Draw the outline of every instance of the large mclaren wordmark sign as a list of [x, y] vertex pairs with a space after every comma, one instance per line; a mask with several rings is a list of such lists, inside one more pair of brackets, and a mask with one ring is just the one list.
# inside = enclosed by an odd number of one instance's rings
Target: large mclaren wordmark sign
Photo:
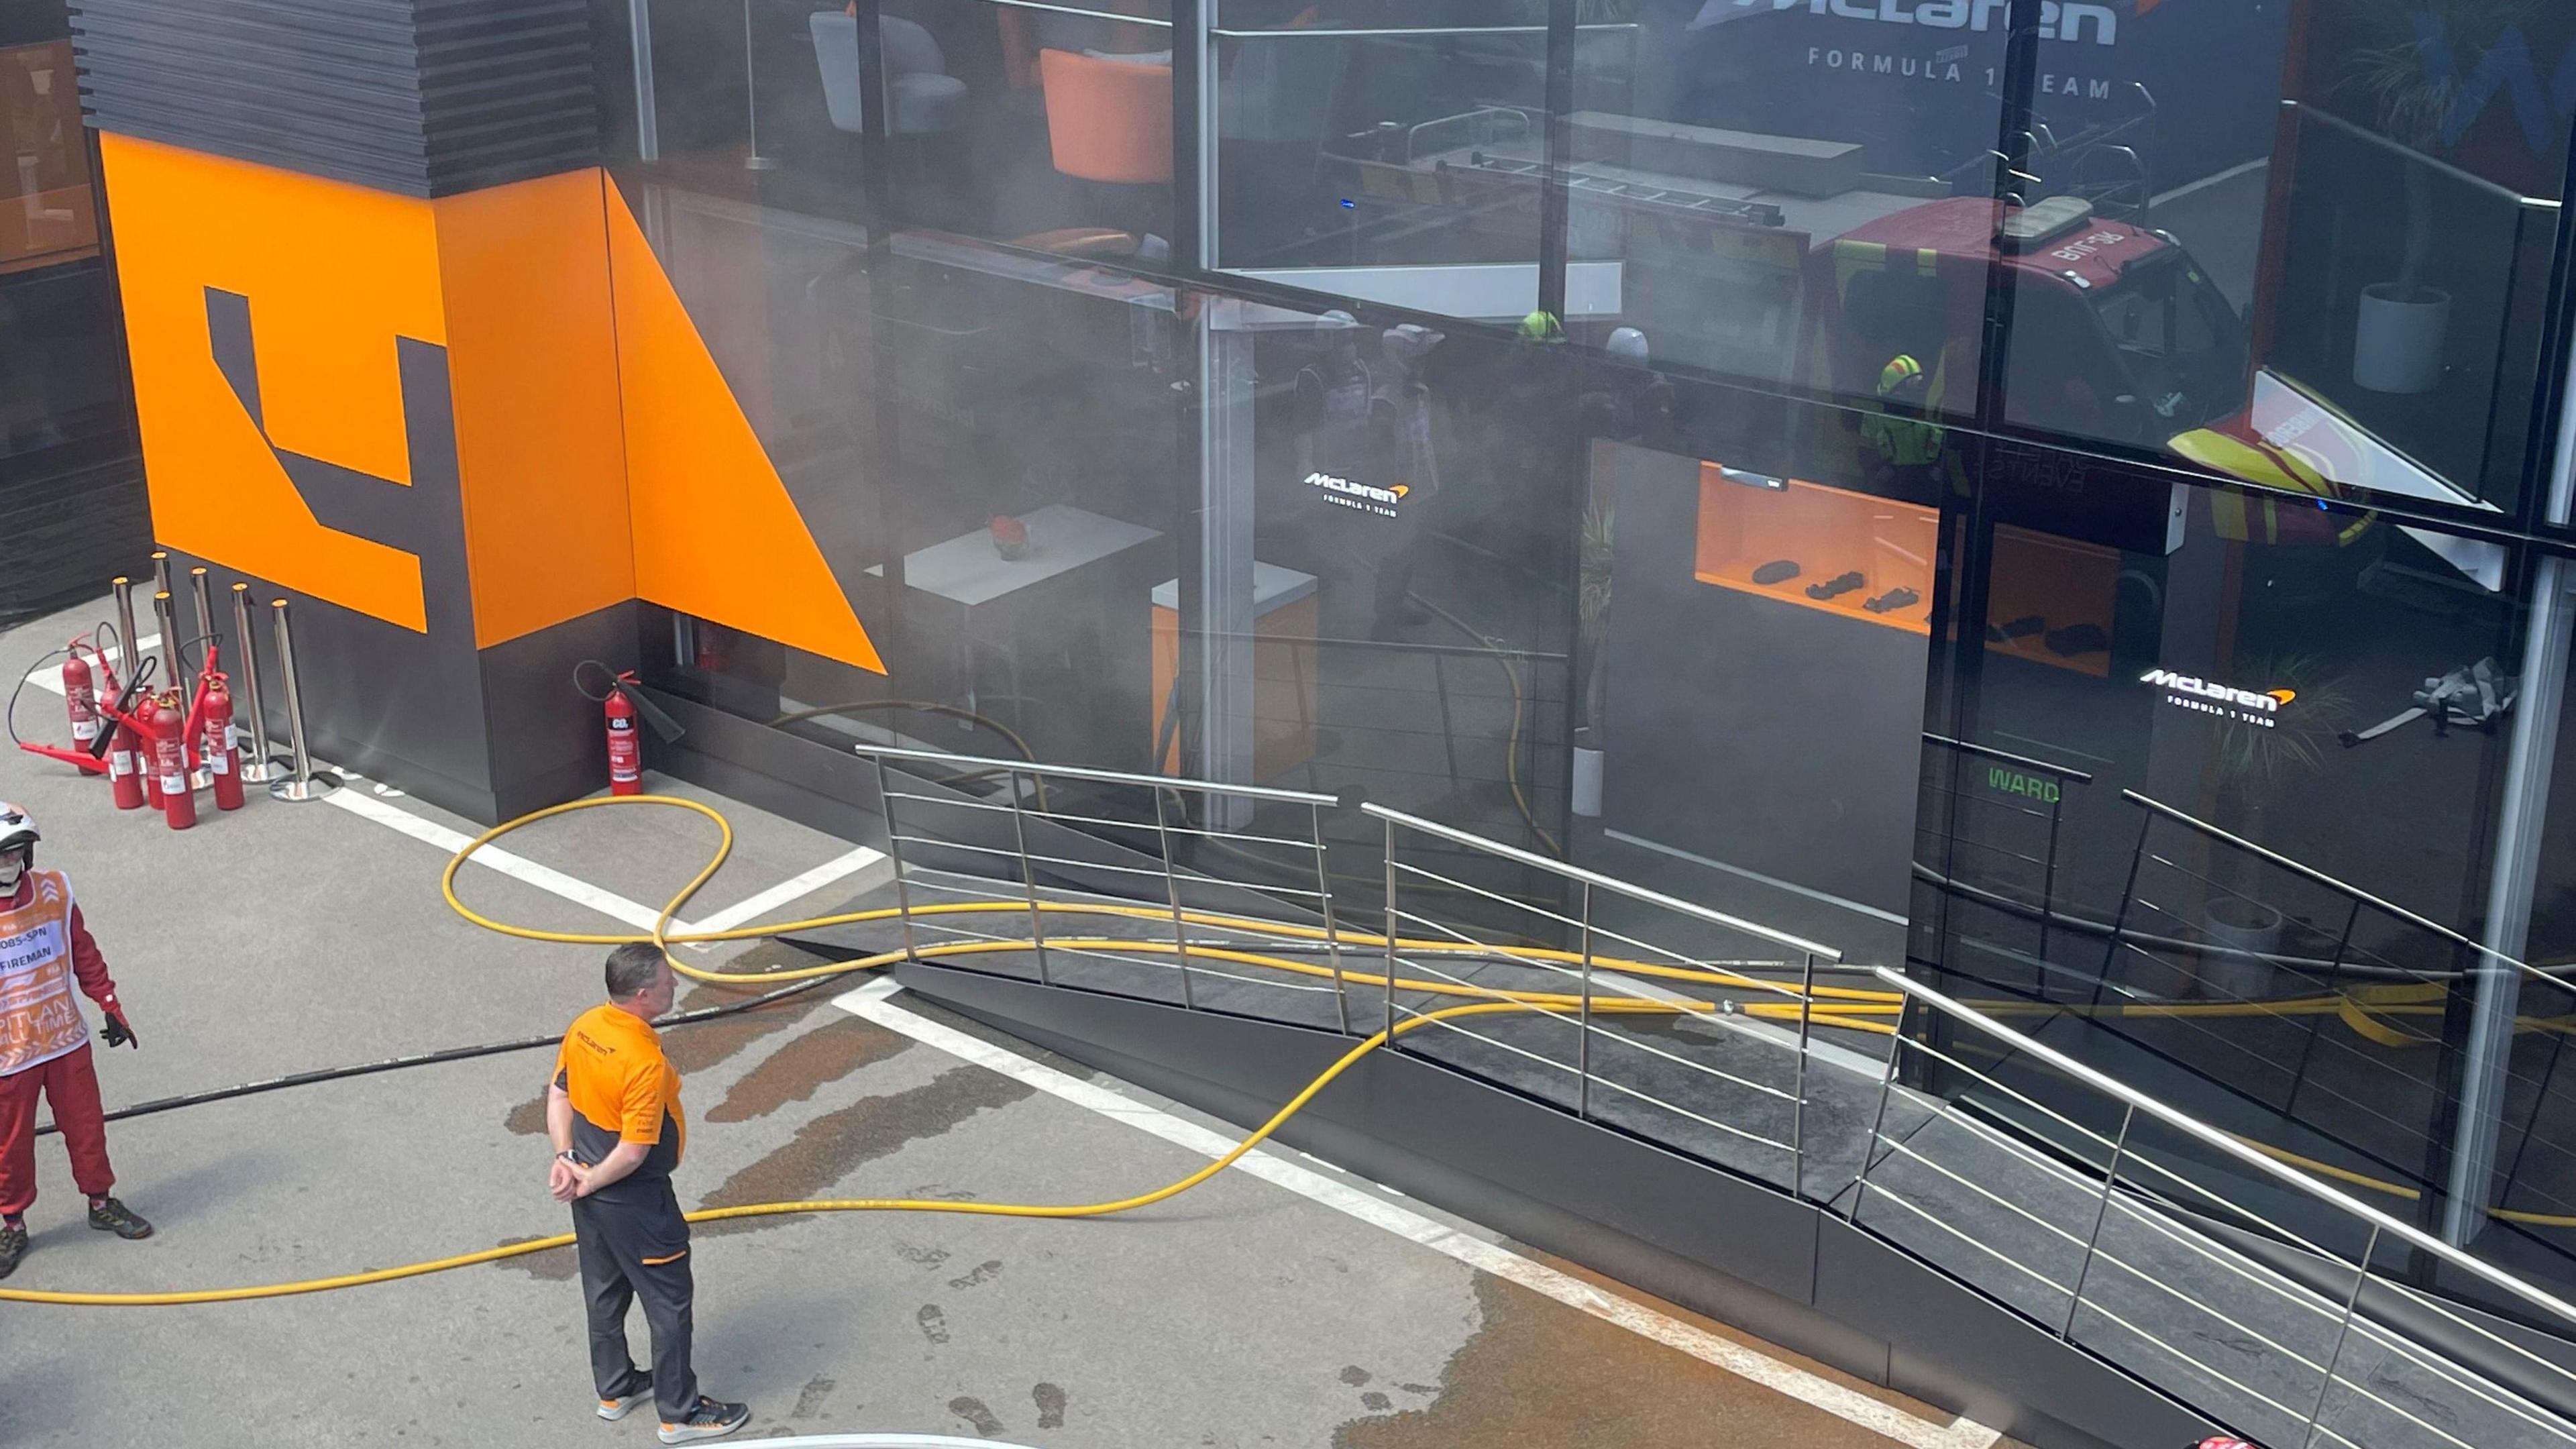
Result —
[[400, 628], [482, 649], [639, 597], [868, 669], [882, 667], [846, 596], [639, 228], [604, 173], [587, 169], [429, 201], [107, 133], [102, 136], [156, 536], [164, 544]]
[[[1640, 70], [1636, 115], [1754, 132], [1866, 143], [1873, 172], [1943, 175], [1977, 164], [1995, 146], [2015, 6], [2008, 0], [1640, 0], [1641, 53], [1660, 57]], [[2040, 165], [2084, 166], [2097, 180], [2126, 165], [2146, 193], [2166, 190], [2269, 153], [2290, 5], [2249, 0], [2044, 0], [2028, 10], [2038, 38], [2030, 99], [2053, 139], [2073, 149]]]

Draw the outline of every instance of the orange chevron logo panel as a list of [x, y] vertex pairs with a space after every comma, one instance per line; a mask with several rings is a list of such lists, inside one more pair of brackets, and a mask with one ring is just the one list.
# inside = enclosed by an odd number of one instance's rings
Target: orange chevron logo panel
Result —
[[607, 203], [636, 593], [644, 599], [880, 673], [883, 663], [639, 226], [621, 201]]
[[109, 133], [102, 137], [156, 535], [162, 543], [405, 628], [488, 647], [636, 597], [879, 673], [884, 666], [827, 561], [650, 246], [604, 171], [593, 168], [427, 201]]
[[[104, 132], [99, 143], [114, 205], [117, 266], [158, 541], [415, 631], [428, 630], [419, 546], [360, 536], [322, 521], [286, 469], [292, 456], [407, 490], [413, 479], [399, 357], [401, 339], [440, 347], [446, 342], [431, 203]], [[227, 379], [209, 313], [229, 300], [248, 299], [239, 379]]]

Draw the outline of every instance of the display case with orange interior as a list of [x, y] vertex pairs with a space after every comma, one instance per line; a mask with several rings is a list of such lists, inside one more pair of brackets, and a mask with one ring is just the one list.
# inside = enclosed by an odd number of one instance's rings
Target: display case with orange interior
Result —
[[1793, 479], [1775, 478], [1702, 462], [1694, 576], [1703, 582], [1864, 622], [1928, 634], [1938, 517], [1934, 508]]
[[2121, 559], [2115, 549], [2009, 525], [1997, 525], [1994, 533], [1985, 636], [1987, 650], [2100, 677], [2109, 675], [2112, 619]]

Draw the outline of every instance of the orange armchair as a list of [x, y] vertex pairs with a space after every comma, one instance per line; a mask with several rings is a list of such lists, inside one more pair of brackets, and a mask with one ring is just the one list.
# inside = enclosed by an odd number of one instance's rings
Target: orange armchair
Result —
[[1172, 180], [1173, 71], [1170, 64], [1103, 58], [1047, 48], [1038, 54], [1053, 165], [1061, 173], [1085, 180], [1135, 184], [1167, 183]]

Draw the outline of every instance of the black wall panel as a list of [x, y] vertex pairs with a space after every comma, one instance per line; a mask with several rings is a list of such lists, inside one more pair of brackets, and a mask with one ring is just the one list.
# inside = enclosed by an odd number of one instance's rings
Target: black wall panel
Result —
[[85, 108], [97, 128], [420, 197], [442, 196], [595, 164], [599, 156], [588, 12], [579, 0], [82, 0], [72, 8]]

